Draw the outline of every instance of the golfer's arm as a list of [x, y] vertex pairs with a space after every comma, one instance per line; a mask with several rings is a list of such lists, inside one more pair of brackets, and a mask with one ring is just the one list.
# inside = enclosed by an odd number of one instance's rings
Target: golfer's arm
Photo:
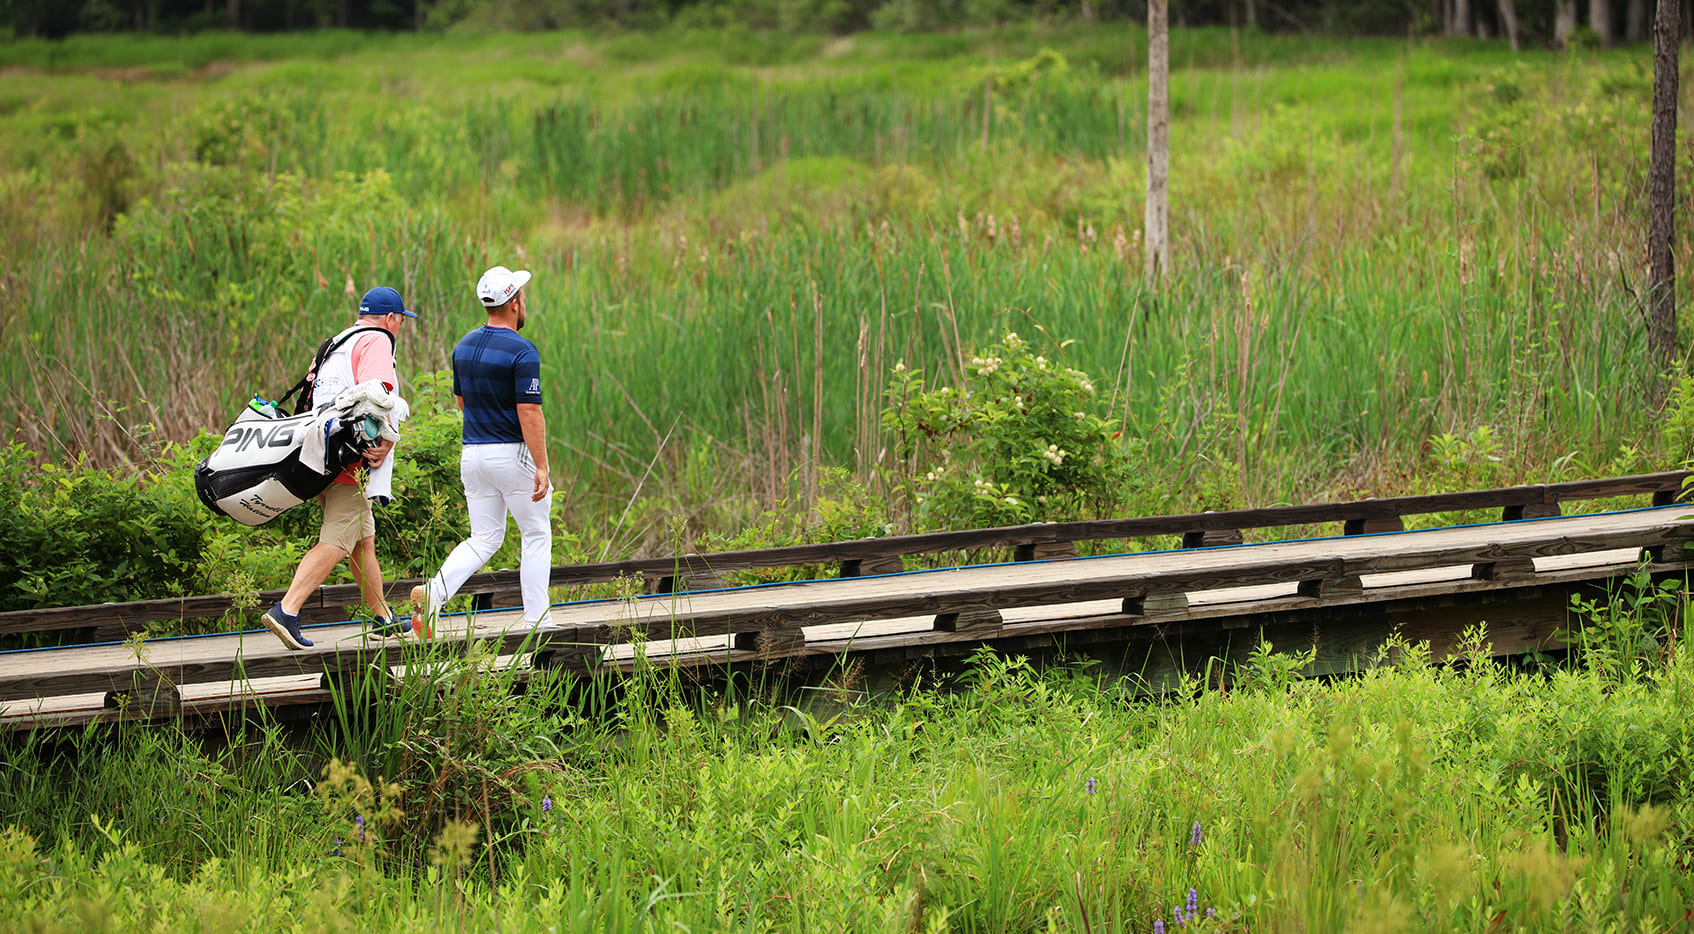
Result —
[[545, 422], [541, 404], [520, 404], [515, 406], [524, 441], [538, 469], [548, 470]]

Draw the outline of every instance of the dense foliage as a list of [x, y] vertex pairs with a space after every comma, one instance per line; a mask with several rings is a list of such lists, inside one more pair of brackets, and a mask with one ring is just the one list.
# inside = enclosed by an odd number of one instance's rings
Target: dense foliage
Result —
[[[168, 32], [224, 28], [272, 31], [331, 27], [394, 30], [582, 28], [729, 27], [816, 33], [845, 33], [868, 28], [905, 31], [1000, 25], [1038, 19], [1146, 22], [1146, 0], [238, 0], [5, 0], [0, 3], [0, 28], [10, 27], [17, 35], [59, 37], [75, 32], [124, 30]], [[1341, 34], [1405, 35], [1447, 30], [1449, 34], [1502, 35], [1507, 31], [1502, 13], [1491, 3], [1476, 3], [1462, 27], [1438, 0], [1282, 0], [1171, 0], [1169, 13], [1175, 26], [1228, 25], [1287, 32], [1318, 30]], [[1548, 40], [1554, 37], [1555, 4], [1550, 0], [1521, 0], [1513, 9], [1525, 37]], [[1633, 42], [1643, 39], [1644, 19], [1619, 3], [1606, 6], [1602, 19], [1613, 19], [1618, 36]]]
[[291, 384], [316, 341], [345, 325], [362, 288], [395, 283], [423, 314], [399, 340], [404, 391], [422, 402], [400, 453], [402, 496], [378, 524], [388, 575], [420, 573], [456, 541], [465, 521], [456, 482], [456, 418], [437, 381], [452, 342], [479, 321], [469, 286], [494, 261], [533, 268], [531, 337], [541, 346], [559, 507], [557, 562], [766, 545], [1005, 521], [1164, 512], [1487, 486], [1672, 467], [1686, 457], [1687, 391], [1665, 418], [1652, 407], [1637, 306], [1648, 77], [1626, 53], [1509, 54], [1473, 43], [1337, 42], [1188, 28], [1174, 35], [1174, 264], [1163, 283], [1143, 280], [1139, 235], [1143, 33], [1130, 27], [1033, 25], [992, 32], [830, 39], [726, 30], [639, 35], [241, 36], [9, 44], [0, 53], [27, 67], [0, 72], [0, 377], [13, 393], [0, 421], [22, 447], [8, 455], [6, 607], [281, 587], [310, 535], [311, 508], [256, 533], [213, 521], [189, 497], [183, 472], [246, 399]]
[[[301, 744], [258, 724], [221, 746], [162, 729], [93, 730], [77, 737], [19, 739], [0, 748], [0, 927], [19, 930], [172, 927], [206, 930], [414, 930], [423, 925], [469, 930], [1138, 931], [1675, 929], [1694, 891], [1694, 721], [1685, 716], [1694, 681], [1680, 601], [1642, 580], [1610, 608], [1629, 622], [1585, 639], [1571, 668], [1525, 671], [1492, 663], [1479, 629], [1443, 664], [1424, 647], [1391, 642], [1360, 677], [1331, 681], [1299, 680], [1308, 661], [1261, 646], [1222, 679], [1187, 677], [1150, 696], [1138, 680], [1084, 666], [1041, 671], [1025, 660], [981, 655], [955, 680], [914, 684], [871, 702], [850, 669], [793, 707], [778, 680], [707, 696], [650, 667], [615, 691], [607, 681], [539, 677], [514, 696], [511, 675], [488, 675], [484, 659], [419, 659], [395, 695], [380, 685], [352, 686], [325, 725]], [[1637, 648], [1650, 647], [1630, 666], [1588, 665]]]

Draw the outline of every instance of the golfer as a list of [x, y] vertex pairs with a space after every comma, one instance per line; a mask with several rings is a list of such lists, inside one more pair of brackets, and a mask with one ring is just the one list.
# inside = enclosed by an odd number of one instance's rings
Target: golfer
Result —
[[[463, 413], [461, 473], [469, 513], [470, 535], [449, 554], [437, 575], [410, 593], [422, 619], [431, 621], [468, 578], [488, 563], [504, 541], [508, 513], [516, 522], [522, 537], [520, 578], [525, 623], [538, 626], [548, 614], [551, 543], [551, 494], [538, 349], [518, 333], [528, 322], [525, 291], [531, 273], [496, 266], [484, 272], [475, 291], [487, 314], [487, 324], [463, 336], [452, 353], [453, 393]], [[422, 633], [431, 635], [434, 626], [425, 623]]]

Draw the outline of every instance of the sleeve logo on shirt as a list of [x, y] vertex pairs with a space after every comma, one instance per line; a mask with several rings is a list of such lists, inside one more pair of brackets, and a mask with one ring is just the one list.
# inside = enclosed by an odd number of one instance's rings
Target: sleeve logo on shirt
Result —
[[531, 380], [528, 391], [531, 393], [540, 393], [540, 381], [538, 377]]

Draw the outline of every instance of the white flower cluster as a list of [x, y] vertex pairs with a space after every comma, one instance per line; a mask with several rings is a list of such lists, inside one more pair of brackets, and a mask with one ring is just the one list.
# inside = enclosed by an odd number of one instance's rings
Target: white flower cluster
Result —
[[1042, 456], [1056, 466], [1062, 464], [1068, 452], [1060, 448], [1055, 444], [1049, 444], [1044, 452], [1042, 452]]
[[972, 366], [976, 368], [979, 376], [986, 376], [991, 374], [998, 370], [1004, 362], [1000, 358], [996, 357], [974, 357], [971, 362]]

